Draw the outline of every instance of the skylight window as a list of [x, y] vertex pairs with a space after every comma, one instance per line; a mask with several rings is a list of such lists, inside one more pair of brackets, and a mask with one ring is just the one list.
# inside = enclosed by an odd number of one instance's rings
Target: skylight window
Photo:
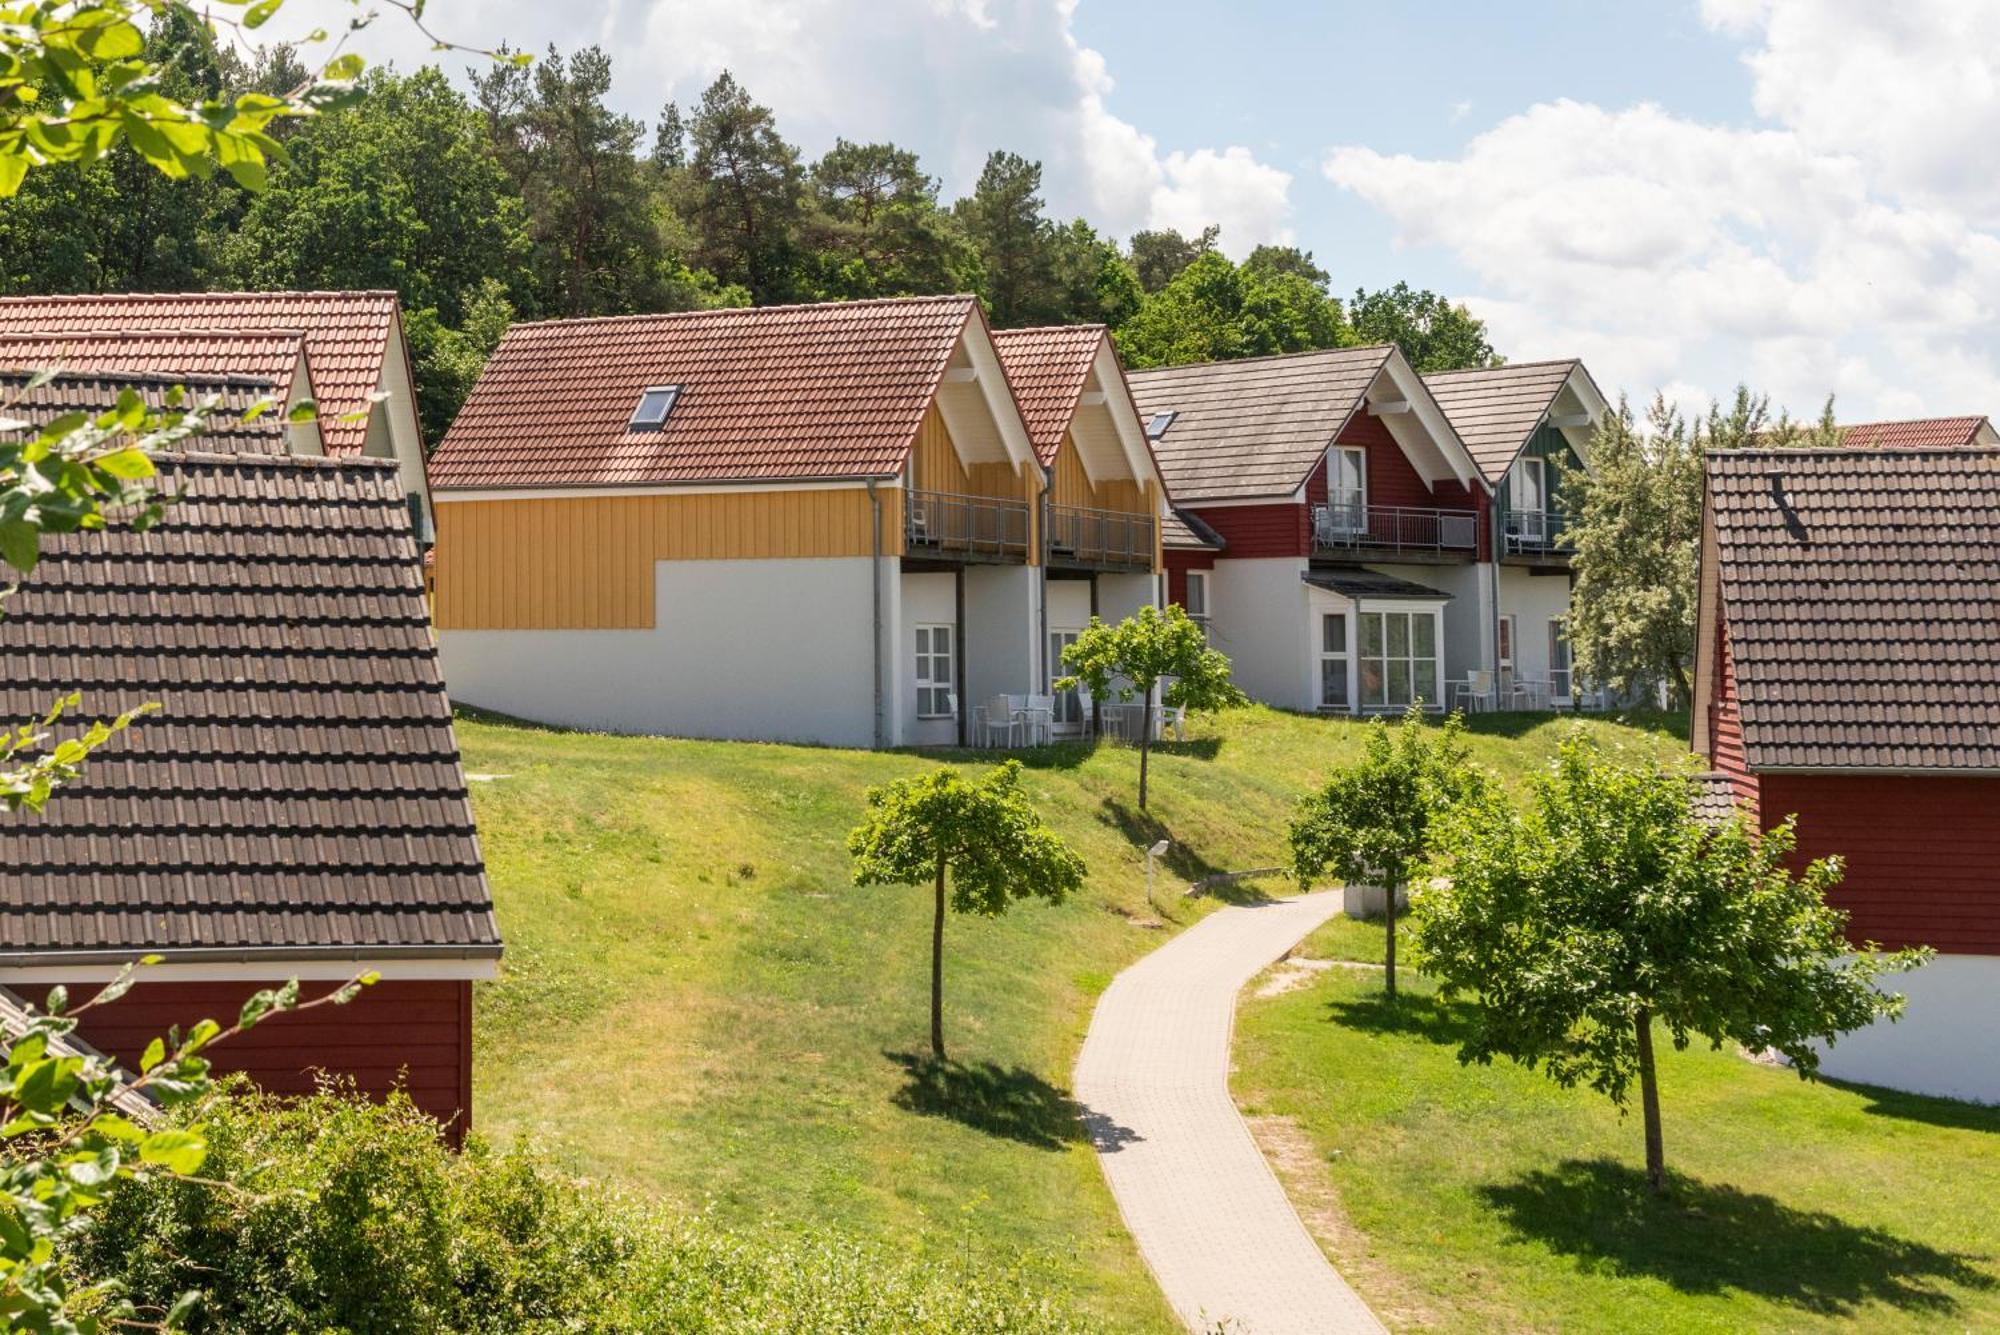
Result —
[[1162, 437], [1178, 415], [1176, 411], [1165, 411], [1153, 414], [1145, 427], [1145, 434], [1148, 440], [1157, 441]]
[[628, 425], [630, 430], [658, 430], [662, 428], [682, 392], [682, 385], [663, 385], [649, 387], [645, 389]]

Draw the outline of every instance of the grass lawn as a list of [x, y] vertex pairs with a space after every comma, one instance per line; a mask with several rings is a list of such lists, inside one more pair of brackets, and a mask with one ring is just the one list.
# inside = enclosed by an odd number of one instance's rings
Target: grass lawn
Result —
[[[1674, 1196], [1662, 1204], [1647, 1195], [1638, 1109], [1622, 1122], [1608, 1101], [1586, 1090], [1568, 1092], [1512, 1064], [1462, 1068], [1454, 1057], [1468, 1011], [1439, 1004], [1430, 983], [1404, 971], [1399, 1007], [1386, 1008], [1375, 969], [1280, 967], [1293, 989], [1246, 1002], [1238, 1021], [1236, 1096], [1309, 1221], [1357, 1287], [1394, 1329], [1664, 1331], [1992, 1329], [2000, 1326], [2000, 1111], [1861, 1088], [1803, 1084], [1793, 1072], [1702, 1049], [1676, 1054], [1662, 1037], [1663, 1128]], [[1380, 960], [1381, 926], [1336, 920], [1299, 952], [1328, 959]]]
[[[1294, 795], [1359, 748], [1359, 725], [1252, 709], [1196, 722], [1193, 738], [1154, 756], [1151, 814], [1135, 811], [1136, 753], [1122, 748], [1058, 747], [1031, 758], [1027, 790], [1091, 866], [1088, 892], [1060, 908], [1027, 903], [1000, 920], [953, 919], [947, 927], [946, 1036], [955, 1062], [939, 1070], [925, 1063], [928, 892], [851, 887], [844, 841], [869, 785], [922, 770], [938, 757], [563, 733], [468, 717], [458, 727], [468, 771], [509, 777], [473, 784], [473, 799], [507, 950], [499, 979], [477, 989], [476, 1104], [481, 1131], [500, 1139], [524, 1132], [555, 1146], [580, 1170], [642, 1188], [738, 1225], [824, 1223], [909, 1249], [969, 1248], [1026, 1260], [1037, 1281], [1075, 1289], [1088, 1310], [1119, 1329], [1170, 1329], [1170, 1319], [1124, 1232], [1067, 1100], [1068, 1079], [1095, 996], [1118, 970], [1205, 909], [1178, 898], [1179, 883], [1207, 872], [1278, 865]], [[1503, 714], [1479, 719], [1478, 757], [1511, 779], [1548, 760], [1566, 723]], [[1141, 849], [1163, 836], [1175, 840], [1157, 911], [1147, 905]], [[1670, 755], [1684, 746], [1660, 726], [1586, 725]]]

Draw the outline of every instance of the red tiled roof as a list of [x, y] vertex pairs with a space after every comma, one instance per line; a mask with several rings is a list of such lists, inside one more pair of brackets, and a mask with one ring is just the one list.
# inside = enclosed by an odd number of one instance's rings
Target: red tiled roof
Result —
[[321, 434], [329, 456], [360, 454], [366, 442], [367, 419], [338, 420], [368, 408], [368, 396], [380, 387], [399, 308], [394, 291], [69, 295], [0, 298], [0, 334], [51, 333], [78, 334], [104, 330], [153, 331], [217, 330], [303, 333], [321, 412]]
[[[98, 330], [75, 333], [0, 333], [0, 369], [21, 370], [59, 369], [80, 374], [123, 371], [153, 376], [246, 377], [266, 382], [280, 404], [290, 398], [294, 373], [301, 364], [305, 339], [301, 332], [181, 331]], [[310, 372], [303, 397], [313, 397]]]
[[995, 331], [993, 340], [1020, 408], [1039, 461], [1046, 467], [1053, 463], [1077, 409], [1098, 350], [1107, 333], [1103, 325], [1075, 325]]
[[1985, 416], [1958, 416], [1842, 425], [1842, 444], [1847, 447], [1929, 448], [1994, 444], [1993, 430]]
[[[509, 330], [429, 464], [430, 481], [437, 489], [778, 480], [886, 476], [900, 469], [968, 321], [983, 318], [971, 296], [947, 296], [516, 324]], [[662, 428], [632, 431], [628, 424], [644, 388], [677, 384], [683, 389]]]

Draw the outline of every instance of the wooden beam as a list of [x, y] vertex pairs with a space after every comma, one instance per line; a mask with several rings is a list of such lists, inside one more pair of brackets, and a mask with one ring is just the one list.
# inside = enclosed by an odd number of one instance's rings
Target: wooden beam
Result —
[[1104, 404], [1106, 400], [1106, 394], [1100, 390], [1089, 390], [1083, 392], [1080, 398], [1080, 406], [1096, 406]]
[[1407, 400], [1396, 400], [1394, 401], [1370, 402], [1367, 406], [1367, 415], [1377, 417], [1405, 414], [1411, 411], [1411, 403]]
[[1548, 425], [1560, 429], [1586, 428], [1592, 425], [1591, 415], [1586, 412], [1564, 414], [1550, 414], [1547, 420]]
[[976, 381], [978, 377], [978, 370], [975, 366], [974, 367], [948, 368], [943, 377], [945, 383], [970, 383]]

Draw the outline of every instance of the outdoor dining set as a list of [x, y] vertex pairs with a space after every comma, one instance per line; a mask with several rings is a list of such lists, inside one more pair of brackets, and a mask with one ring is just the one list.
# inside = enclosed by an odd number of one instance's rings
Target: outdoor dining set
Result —
[[1045, 745], [1059, 737], [1089, 737], [1095, 722], [1101, 725], [1102, 735], [1115, 740], [1138, 741], [1150, 716], [1152, 737], [1159, 740], [1171, 736], [1186, 740], [1185, 708], [1138, 701], [1104, 703], [1094, 710], [1088, 693], [1080, 691], [1061, 696], [1050, 694], [1000, 694], [974, 707], [971, 728], [972, 743], [986, 748]]

